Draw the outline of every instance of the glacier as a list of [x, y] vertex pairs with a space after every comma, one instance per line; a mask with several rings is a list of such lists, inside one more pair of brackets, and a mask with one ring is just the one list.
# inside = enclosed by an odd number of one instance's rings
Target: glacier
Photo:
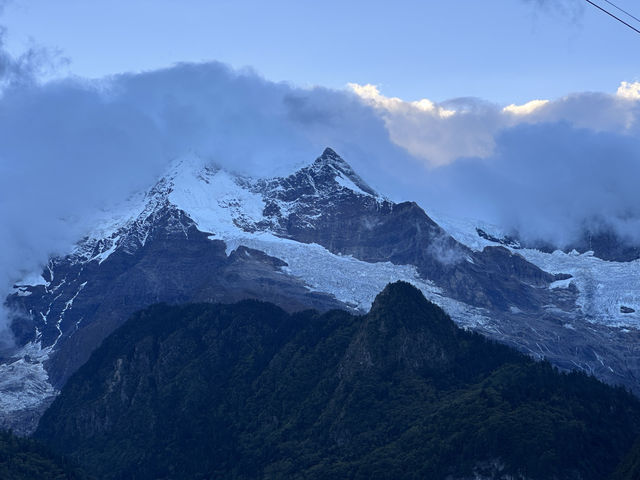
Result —
[[[575, 251], [566, 252], [559, 250], [550, 253], [530, 248], [516, 248], [506, 245], [504, 246], [545, 271], [556, 274], [570, 274], [571, 278], [552, 283], [549, 288], [568, 288], [572, 283], [578, 289], [577, 305], [580, 309], [583, 317], [589, 322], [624, 329], [640, 329], [640, 259], [626, 262], [607, 261], [596, 257], [589, 251], [582, 253]], [[477, 228], [490, 233], [496, 238], [505, 238], [506, 232], [498, 226], [477, 219], [454, 218], [438, 212], [430, 212], [430, 216], [454, 238], [474, 250], [479, 251], [488, 246], [495, 246], [496, 242], [488, 240], [478, 235]], [[621, 313], [621, 307], [626, 307], [636, 311], [628, 313]]]

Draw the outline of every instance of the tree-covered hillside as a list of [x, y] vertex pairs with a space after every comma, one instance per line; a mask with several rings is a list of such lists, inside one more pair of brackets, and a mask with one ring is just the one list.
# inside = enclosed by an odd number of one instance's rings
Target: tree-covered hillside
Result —
[[458, 328], [441, 309], [426, 300], [419, 291], [407, 283], [390, 284], [377, 298], [369, 314], [357, 317], [338, 310], [321, 315], [312, 311], [291, 315], [270, 304], [251, 301], [230, 305], [153, 306], [139, 313], [111, 335], [70, 380], [40, 422], [36, 435], [101, 478], [171, 479], [338, 478], [369, 479], [463, 479], [477, 474], [490, 478], [565, 479], [604, 480], [614, 472], [640, 432], [640, 403], [624, 390], [612, 388], [580, 373], [561, 374], [547, 363], [538, 363], [510, 349]]
[[51, 453], [49, 449], [40, 443], [30, 439], [17, 437], [9, 432], [0, 432], [0, 479], [5, 480], [80, 480], [86, 478], [78, 469], [62, 458]]

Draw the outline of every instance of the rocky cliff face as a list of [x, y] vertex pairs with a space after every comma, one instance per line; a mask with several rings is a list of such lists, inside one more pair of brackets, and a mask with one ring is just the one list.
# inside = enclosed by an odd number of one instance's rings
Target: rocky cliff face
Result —
[[193, 157], [181, 159], [143, 196], [131, 199], [118, 211], [110, 212], [68, 256], [51, 259], [39, 279], [21, 282], [7, 302], [20, 314], [12, 325], [21, 348], [6, 354], [0, 373], [10, 380], [0, 385], [0, 408], [8, 425], [22, 411], [41, 407], [43, 401], [53, 395], [107, 335], [136, 310], [156, 302], [227, 301], [249, 298], [273, 301], [290, 312], [314, 307], [322, 311], [334, 308], [367, 311], [377, 292], [389, 282], [401, 279], [415, 284], [426, 296], [444, 308], [459, 325], [473, 329], [565, 368], [582, 368], [606, 380], [640, 390], [640, 367], [637, 329], [621, 329], [589, 321], [580, 302], [581, 291], [562, 270], [545, 271], [515, 250], [489, 241], [479, 250], [453, 238], [415, 203], [394, 203], [375, 192], [330, 148], [312, 163], [287, 177], [259, 180], [235, 176]]

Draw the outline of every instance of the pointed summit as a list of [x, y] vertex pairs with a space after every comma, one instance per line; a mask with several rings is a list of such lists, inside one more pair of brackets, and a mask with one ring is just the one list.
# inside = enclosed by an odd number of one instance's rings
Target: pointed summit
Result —
[[344, 378], [350, 378], [367, 373], [376, 372], [386, 376], [399, 368], [430, 375], [434, 374], [439, 375], [446, 374], [454, 363], [457, 353], [461, 349], [457, 340], [457, 327], [444, 311], [426, 299], [420, 290], [407, 282], [399, 281], [387, 285], [382, 292], [378, 294], [369, 313], [362, 317], [362, 323], [357, 337], [351, 344], [340, 366], [340, 371]]
[[401, 296], [403, 301], [407, 301], [411, 300], [415, 303], [423, 303], [428, 302], [421, 291], [414, 285], [405, 281], [399, 280], [394, 282], [388, 283], [385, 287], [376, 297], [374, 304], [378, 306], [397, 300]]
[[376, 297], [372, 305], [369, 315], [376, 317], [383, 316], [388, 327], [395, 322], [413, 332], [426, 328], [439, 336], [449, 337], [453, 334], [456, 328], [454, 323], [442, 309], [425, 298], [422, 292], [412, 284], [402, 281], [398, 281], [388, 284]]
[[387, 284], [385, 288], [377, 295], [372, 305], [371, 310], [393, 308], [397, 308], [400, 304], [405, 305], [412, 304], [416, 309], [421, 310], [432, 306], [437, 307], [427, 300], [419, 289], [410, 283], [403, 281], [397, 281], [392, 283]]
[[366, 183], [353, 169], [346, 161], [331, 148], [327, 147], [311, 166], [312, 171], [317, 174], [324, 171], [329, 168], [333, 170], [336, 175], [332, 175], [339, 183], [343, 183], [353, 189], [349, 184], [350, 182], [358, 189], [367, 194], [378, 197], [377, 192]]
[[328, 163], [334, 162], [337, 164], [348, 165], [332, 148], [326, 147], [322, 154], [318, 159]]
[[333, 167], [344, 173], [350, 173], [355, 175], [355, 173], [349, 164], [343, 159], [331, 148], [327, 147], [323, 152], [321, 156], [316, 159], [314, 163], [315, 166], [319, 166], [328, 165]]

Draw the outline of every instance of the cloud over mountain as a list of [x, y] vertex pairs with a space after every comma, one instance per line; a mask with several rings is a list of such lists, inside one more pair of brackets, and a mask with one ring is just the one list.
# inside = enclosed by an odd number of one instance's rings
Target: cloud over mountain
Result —
[[38, 64], [32, 54], [17, 59], [0, 49], [3, 91], [0, 100], [0, 216], [4, 228], [0, 232], [0, 296], [24, 275], [38, 269], [52, 253], [62, 252], [87, 231], [93, 212], [150, 185], [172, 159], [191, 150], [217, 164], [239, 173], [263, 176], [283, 174], [314, 159], [326, 145], [334, 147], [371, 185], [396, 200], [418, 200], [428, 211], [432, 208], [491, 219], [528, 237], [545, 236], [547, 240], [566, 243], [588, 223], [608, 226], [634, 240], [640, 213], [640, 194], [634, 183], [639, 169], [638, 117], [640, 84], [622, 83], [617, 93], [576, 93], [553, 101], [537, 100], [521, 105], [502, 106], [472, 97], [437, 103], [429, 100], [409, 101], [384, 96], [376, 87], [355, 85], [348, 89], [303, 88], [267, 81], [251, 70], [236, 71], [220, 63], [184, 64], [161, 70], [120, 75], [97, 81], [71, 78], [43, 83], [37, 80]]
[[[167, 69], [94, 81], [73, 78], [45, 83], [12, 80], [7, 83], [0, 99], [0, 215], [4, 227], [0, 233], [0, 279], [2, 294], [25, 274], [38, 270], [52, 253], [65, 251], [86, 232], [94, 212], [121, 200], [133, 192], [148, 187], [173, 159], [188, 152], [194, 152], [216, 164], [238, 173], [265, 176], [285, 173], [314, 159], [326, 145], [332, 145], [348, 156], [364, 158], [376, 151], [382, 159], [402, 156], [401, 149], [387, 141], [384, 123], [354, 95], [320, 88], [299, 89], [286, 84], [268, 82], [252, 71], [235, 71], [219, 63], [178, 65]], [[6, 55], [11, 65], [20, 61]], [[25, 73], [21, 78], [32, 78]]]
[[534, 100], [523, 105], [500, 106], [478, 99], [457, 99], [436, 103], [425, 99], [411, 102], [385, 97], [372, 85], [351, 85], [352, 89], [384, 119], [391, 140], [423, 163], [424, 170], [414, 183], [415, 196], [427, 207], [436, 207], [459, 215], [474, 216], [498, 223], [531, 241], [544, 240], [560, 246], [568, 245], [586, 231], [612, 230], [624, 240], [640, 242], [640, 197], [635, 181], [640, 168], [640, 83], [622, 82], [615, 94], [592, 92], [571, 94], [556, 100]]

